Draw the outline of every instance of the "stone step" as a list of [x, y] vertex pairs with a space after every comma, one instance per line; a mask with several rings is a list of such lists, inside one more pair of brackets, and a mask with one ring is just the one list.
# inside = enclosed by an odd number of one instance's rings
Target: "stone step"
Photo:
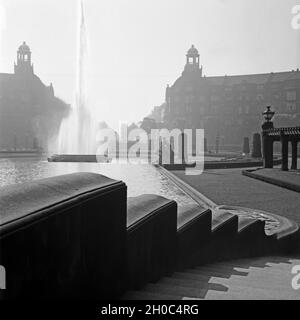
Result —
[[193, 270], [199, 271], [199, 273], [206, 272], [221, 272], [225, 274], [238, 275], [246, 275], [250, 273], [254, 273], [256, 271], [260, 273], [270, 273], [268, 274], [275, 273], [273, 274], [279, 273], [286, 272], [290, 273], [291, 268], [292, 269], [293, 265], [288, 265], [284, 268], [277, 268], [277, 266], [273, 267], [272, 266], [258, 267], [253, 267], [251, 266], [247, 268], [243, 267], [238, 267], [232, 266], [232, 267], [216, 265], [209, 265], [205, 266], [197, 267], [193, 268], [186, 271]]
[[181, 300], [227, 300], [225, 301], [232, 300], [298, 300], [296, 296], [288, 297], [289, 298], [278, 296], [280, 297], [273, 296], [266, 293], [262, 295], [263, 294], [258, 294], [251, 293], [243, 295], [239, 293], [233, 293], [225, 292], [227, 293], [215, 292], [208, 292], [208, 294], [203, 298], [191, 297], [187, 296], [182, 298]]
[[238, 230], [238, 217], [226, 211], [220, 210], [214, 210], [212, 214], [212, 232], [217, 232], [224, 229], [228, 230], [232, 230], [235, 232], [239, 231]]
[[289, 300], [300, 300], [300, 293], [292, 289], [288, 290], [281, 290], [263, 289], [257, 288], [237, 287], [231, 287], [226, 293], [214, 291], [211, 290], [206, 294], [205, 299], [210, 300], [220, 299], [231, 300]]
[[172, 285], [156, 283], [157, 284], [148, 284], [143, 290], [147, 292], [156, 293], [167, 295], [176, 295], [180, 297], [181, 298], [185, 296], [191, 296], [199, 298], [204, 298], [208, 291], [208, 289], [204, 288], [196, 288], [188, 287], [177, 285]]
[[203, 210], [203, 208], [199, 208], [199, 207], [193, 204], [188, 206], [188, 205], [184, 206], [184, 210], [178, 210], [177, 219], [177, 229], [178, 231], [191, 223], [193, 223], [199, 219], [203, 220], [203, 225], [201, 225], [201, 228], [207, 228], [211, 233], [211, 225], [212, 215], [211, 210], [207, 209], [208, 210]]
[[174, 272], [172, 275], [173, 278], [177, 278], [190, 279], [197, 280], [201, 282], [208, 282], [211, 277], [211, 275], [202, 274], [196, 273], [189, 273], [185, 271], [186, 272]]
[[183, 297], [176, 295], [171, 295], [159, 293], [154, 293], [142, 290], [138, 291], [128, 291], [122, 298], [122, 300], [179, 300]]
[[197, 257], [195, 258], [193, 266], [205, 263], [217, 261], [231, 258], [231, 259], [235, 257], [235, 251], [233, 248], [236, 242], [238, 234], [238, 216], [225, 211], [217, 210], [213, 210], [212, 214], [211, 233], [211, 240], [209, 243], [205, 243], [204, 249], [200, 251]]
[[249, 264], [250, 263], [254, 264], [264, 262], [281, 263], [288, 263], [291, 261], [296, 260], [300, 260], [300, 257], [294, 256], [257, 256], [259, 257], [254, 257], [230, 260], [223, 261], [222, 263], [230, 263], [234, 264], [238, 263], [245, 263]]
[[284, 285], [291, 282], [293, 276], [290, 272], [288, 273], [285, 272], [281, 273], [274, 273], [270, 274], [266, 273], [261, 273], [261, 272], [254, 274], [249, 272], [247, 276], [231, 275], [225, 275], [220, 273], [217, 275], [208, 274], [204, 275], [203, 273], [195, 272], [177, 272], [173, 274], [173, 278], [187, 279], [199, 281], [205, 281], [213, 283], [213, 282], [222, 283], [221, 280], [229, 280], [233, 282], [250, 283], [253, 281], [262, 281], [263, 284], [267, 278], [270, 283], [275, 283]]
[[221, 270], [217, 268], [205, 268], [201, 267], [201, 269], [196, 267], [197, 268], [191, 269], [187, 269], [185, 272], [185, 273], [196, 274], [203, 276], [204, 275], [212, 277], [214, 277], [229, 278], [234, 275], [243, 276], [247, 276], [248, 274], [248, 272], [246, 271], [242, 271], [232, 270], [232, 272], [228, 272], [228, 270]]
[[239, 216], [238, 219], [238, 231], [240, 234], [247, 231], [255, 232], [261, 235], [265, 236], [265, 230], [264, 232], [265, 225], [265, 221], [260, 220], [242, 216]]
[[163, 284], [170, 285], [186, 287], [195, 288], [200, 288], [210, 290], [223, 291], [227, 291], [227, 287], [221, 284], [216, 283], [212, 283], [207, 280], [208, 281], [203, 280], [195, 280], [185, 279], [173, 277], [165, 277], [159, 281], [159, 284]]
[[[231, 270], [246, 271], [258, 269], [259, 270], [267, 270], [271, 268], [274, 270], [282, 271], [286, 270], [290, 270], [294, 265], [300, 265], [300, 259], [298, 262], [288, 263], [282, 263], [278, 264], [267, 262], [263, 264], [259, 265], [260, 264], [253, 265], [243, 264], [245, 265], [239, 264], [235, 264], [217, 263], [213, 265], [207, 265], [203, 266], [203, 268], [219, 268], [221, 269], [230, 271]], [[198, 268], [202, 268], [202, 265], [201, 267], [196, 267]]]
[[[293, 265], [300, 264], [300, 259], [281, 257], [263, 257], [255, 259], [240, 259], [236, 261], [229, 261], [201, 266], [181, 272], [176, 272], [170, 276], [162, 278], [159, 282], [149, 284], [140, 291], [131, 291], [124, 296], [125, 299], [143, 299], [160, 300], [164, 299], [175, 300], [201, 300], [205, 299], [210, 300], [242, 300], [246, 299], [253, 300], [267, 300], [272, 299], [295, 300], [300, 300], [300, 291], [293, 290], [291, 283], [294, 276], [291, 272]], [[258, 263], [270, 263], [267, 261], [277, 261], [273, 265], [260, 267]], [[236, 267], [237, 264], [241, 265], [243, 264], [248, 267]], [[286, 263], [288, 261], [293, 263]]]
[[281, 290], [290, 289], [291, 281], [292, 277], [283, 279], [275, 279], [275, 281], [256, 281], [254, 278], [253, 281], [243, 277], [234, 276], [228, 279], [215, 277], [203, 279], [199, 278], [183, 276], [177, 274], [170, 278], [166, 277], [162, 279], [162, 283], [174, 284], [183, 286], [192, 287], [194, 286], [197, 287], [203, 286], [211, 290], [220, 291], [227, 291], [231, 287], [258, 288], [264, 289]]
[[238, 277], [242, 279], [243, 278], [251, 280], [256, 278], [261, 279], [268, 277], [276, 281], [277, 278], [286, 279], [292, 279], [292, 272], [291, 274], [292, 267], [284, 270], [273, 269], [271, 266], [267, 269], [252, 269], [248, 270], [242, 269], [236, 269], [231, 271], [225, 270], [221, 270], [217, 268], [213, 269], [200, 269], [196, 268], [187, 270], [188, 273], [201, 274], [210, 275], [211, 277], [222, 278], [228, 279], [233, 277], [236, 278]]
[[[263, 282], [261, 278], [241, 279], [237, 277], [228, 279], [216, 278], [211, 278], [209, 282], [217, 285], [221, 285], [229, 289], [233, 288], [256, 289], [268, 290], [277, 291], [293, 291], [291, 284], [292, 276], [292, 275], [283, 279], [275, 278], [265, 277]], [[300, 291], [299, 294], [300, 296]]]
[[218, 262], [213, 265], [218, 266], [226, 266], [229, 268], [234, 267], [247, 268], [251, 267], [262, 268], [266, 266], [271, 266], [280, 269], [284, 268], [287, 266], [295, 265], [296, 264], [300, 264], [300, 260], [296, 259], [291, 259], [289, 260], [285, 258], [276, 261], [271, 258], [267, 259], [263, 258], [255, 258], [255, 260], [253, 259], [247, 259], [243, 260], [231, 261]]
[[250, 286], [245, 283], [245, 285], [239, 285], [231, 283], [229, 287], [220, 287], [211, 288], [202, 286], [196, 287], [186, 285], [188, 284], [183, 284], [177, 281], [177, 283], [171, 282], [165, 279], [157, 284], [148, 284], [141, 294], [141, 295], [134, 295], [135, 298], [142, 298], [142, 295], [146, 298], [146, 292], [155, 299], [159, 295], [163, 299], [170, 295], [174, 299], [180, 299], [188, 297], [192, 298], [201, 299], [251, 299], [300, 299], [300, 293], [292, 289], [292, 287], [273, 287], [265, 288]]
[[193, 257], [201, 252], [204, 246], [211, 241], [211, 229], [212, 213], [209, 209], [205, 211], [200, 213], [182, 213], [178, 221], [177, 226], [177, 254], [178, 268], [184, 268], [195, 265], [191, 261]]

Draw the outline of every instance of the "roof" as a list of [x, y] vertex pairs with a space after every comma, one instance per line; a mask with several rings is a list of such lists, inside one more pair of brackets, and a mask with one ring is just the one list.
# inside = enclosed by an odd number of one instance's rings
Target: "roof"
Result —
[[10, 81], [11, 78], [12, 80], [15, 76], [14, 74], [8, 73], [0, 73], [0, 81]]
[[[44, 84], [39, 77], [33, 74], [22, 76], [6, 73], [0, 73], [0, 96], [9, 96], [14, 97], [17, 101], [19, 93], [23, 90], [25, 90], [31, 94], [38, 97], [43, 100], [44, 98], [49, 96], [50, 90], [49, 92], [49, 87]], [[52, 101], [56, 101], [57, 106], [64, 108], [67, 106], [65, 102], [58, 97], [54, 96], [55, 97], [51, 97]], [[4, 105], [0, 105], [0, 108]]]
[[262, 85], [268, 83], [273, 83], [286, 81], [291, 80], [300, 80], [300, 72], [298, 69], [295, 71], [291, 71], [283, 72], [258, 74], [238, 75], [212, 76], [208, 76], [202, 77], [197, 74], [185, 74], [180, 77], [175, 81], [174, 85], [185, 83], [192, 83], [196, 85], [199, 85], [204, 83], [216, 85], [228, 85], [228, 86], [241, 84], [246, 83], [251, 84]]
[[24, 41], [22, 45], [19, 47], [19, 51], [26, 52], [30, 52], [30, 49], [28, 45], [27, 45], [25, 41]]
[[227, 76], [229, 75], [221, 76], [209, 76], [205, 78], [209, 80], [214, 84], [219, 85], [221, 85], [224, 83], [231, 85], [243, 83], [262, 84], [264, 84], [268, 82], [280, 82], [290, 80], [296, 80], [296, 79], [300, 80], [300, 72], [299, 70], [297, 71], [293, 71], [273, 73], [255, 74], [243, 75], [239, 75]]
[[21, 77], [15, 74], [5, 73], [0, 73], [0, 84], [10, 86], [12, 89], [14, 86], [18, 86], [20, 82], [27, 81], [34, 81], [41, 87], [46, 87], [42, 82], [38, 76], [29, 74], [30, 75], [24, 74], [26, 75], [22, 76]]
[[198, 51], [194, 46], [193, 44], [189, 50], [188, 49], [187, 55], [199, 55]]

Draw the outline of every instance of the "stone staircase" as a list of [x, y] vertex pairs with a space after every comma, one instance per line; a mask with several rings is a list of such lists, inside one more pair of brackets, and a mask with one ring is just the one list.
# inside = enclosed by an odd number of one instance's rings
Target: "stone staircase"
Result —
[[[156, 254], [158, 247], [163, 248], [171, 241], [165, 242], [170, 225], [170, 221], [154, 236], [150, 236], [148, 244], [138, 248], [132, 252], [128, 258], [129, 264], [133, 261], [137, 261], [131, 273], [130, 284], [127, 289], [127, 293], [121, 299], [182, 299], [186, 298], [209, 299], [234, 299], [239, 297], [239, 292], [254, 286], [249, 292], [248, 297], [245, 292], [240, 297], [252, 298], [259, 297], [270, 298], [273, 288], [258, 287], [260, 279], [264, 280], [266, 270], [269, 276], [277, 275], [280, 270], [277, 265], [277, 260], [286, 262], [286, 269], [282, 270], [285, 275], [277, 277], [285, 280], [284, 286], [290, 286], [291, 276], [290, 264], [286, 258], [281, 258], [294, 251], [299, 243], [299, 230], [298, 225], [282, 217], [245, 208], [221, 206], [201, 211], [193, 210], [177, 212], [177, 231], [172, 239], [173, 246], [172, 253], [168, 259], [168, 268], [158, 267], [166, 258], [170, 251]], [[134, 216], [138, 221], [145, 212], [155, 212], [158, 203], [157, 197], [149, 196], [141, 198], [128, 199], [128, 217]], [[267, 228], [268, 217], [277, 221], [278, 223], [273, 230]], [[262, 256], [279, 257], [269, 261], [275, 262], [271, 269], [264, 258], [257, 258]], [[284, 290], [284, 297], [293, 297], [293, 290], [287, 294]], [[257, 277], [252, 285], [253, 275]], [[154, 239], [162, 235], [158, 242]], [[153, 241], [157, 242], [154, 251]], [[259, 218], [264, 215], [265, 221]], [[159, 230], [157, 225], [154, 230]], [[159, 201], [167, 201], [165, 198]], [[260, 268], [256, 270], [258, 263]], [[231, 282], [226, 285], [230, 278]], [[251, 260], [240, 260], [246, 258]], [[238, 267], [242, 267], [241, 271]]]
[[286, 256], [294, 251], [299, 243], [299, 226], [282, 217], [272, 215], [273, 218], [280, 219], [279, 224], [273, 231], [266, 230], [266, 221], [232, 213], [244, 208], [219, 206], [212, 210], [208, 209], [204, 212], [185, 215], [179, 212], [177, 219], [177, 244], [176, 263], [172, 269], [176, 272], [161, 275], [161, 277], [140, 286], [133, 287], [121, 298], [126, 299], [176, 300], [181, 299], [300, 299], [300, 291], [296, 291], [290, 286], [293, 276], [291, 272], [293, 265], [300, 265], [300, 259], [291, 259]]
[[216, 204], [178, 177], [165, 169], [160, 167], [157, 169], [179, 188], [202, 206], [208, 209], [203, 212], [198, 212], [191, 216], [179, 212], [177, 221], [178, 267], [186, 268], [218, 261], [251, 257], [280, 255], [289, 253], [299, 249], [300, 237], [300, 233], [299, 226], [294, 222], [281, 216], [275, 214], [254, 209]]
[[[160, 222], [151, 230], [147, 244], [142, 241], [137, 242], [136, 246], [128, 245], [135, 248], [128, 257], [129, 265], [136, 265], [132, 270], [129, 285], [123, 299], [183, 299], [187, 298], [204, 299], [230, 299], [263, 297], [264, 298], [275, 298], [280, 294], [287, 298], [294, 297], [295, 293], [291, 288], [291, 263], [285, 256], [294, 252], [299, 252], [299, 228], [297, 224], [284, 217], [261, 211], [247, 208], [217, 205], [202, 197], [195, 189], [170, 176], [179, 187], [197, 202], [202, 204], [199, 208], [193, 208], [177, 211], [177, 218], [165, 219], [165, 225]], [[148, 215], [154, 215], [169, 202], [165, 199], [159, 199], [150, 195], [129, 199], [128, 204], [127, 217], [135, 217], [137, 222], [143, 222]], [[278, 279], [274, 288], [284, 288], [273, 295], [274, 287], [267, 287], [271, 283]], [[171, 241], [167, 240], [169, 231], [173, 230]], [[268, 277], [270, 278], [263, 287], [259, 287], [260, 281], [263, 285]], [[258, 257], [271, 257], [269, 261]], [[164, 250], [171, 243], [173, 247]], [[166, 217], [166, 213], [162, 213], [161, 217]], [[203, 210], [203, 202], [207, 209]], [[163, 267], [166, 262], [167, 268]], [[129, 220], [128, 227], [131, 228]], [[281, 263], [285, 264], [284, 269]], [[134, 263], [130, 261], [139, 261]]]
[[155, 283], [149, 283], [140, 290], [136, 290], [128, 291], [123, 297], [124, 300], [199, 300], [205, 299], [212, 300], [252, 300], [256, 299], [261, 300], [269, 299], [300, 300], [300, 290], [293, 289], [292, 284], [292, 279], [297, 275], [292, 273], [292, 268], [298, 264], [300, 269], [300, 257], [292, 258], [284, 256], [273, 256], [269, 257], [265, 257], [242, 259], [219, 262], [196, 267], [179, 272], [176, 272], [169, 276], [164, 277]]
[[299, 243], [299, 229], [297, 224], [291, 222], [285, 218], [276, 216], [279, 226], [273, 230], [266, 232], [266, 221], [248, 216], [234, 214], [232, 210], [228, 210], [224, 207], [220, 207], [200, 213], [192, 220], [182, 226], [178, 224], [177, 235], [178, 240], [177, 269], [183, 269], [196, 266], [220, 261], [268, 255], [277, 255], [286, 254], [294, 251]]

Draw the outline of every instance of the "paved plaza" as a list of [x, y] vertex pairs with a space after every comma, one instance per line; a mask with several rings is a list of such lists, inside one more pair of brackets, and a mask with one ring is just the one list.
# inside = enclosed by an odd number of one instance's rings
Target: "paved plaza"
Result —
[[246, 207], [257, 209], [280, 215], [293, 220], [299, 224], [300, 222], [300, 195], [296, 192], [242, 175], [242, 169], [221, 169], [217, 170], [208, 170], [198, 176], [191, 176], [185, 175], [184, 171], [173, 171], [175, 175], [189, 184], [205, 196], [214, 202], [219, 205], [223, 204], [228, 205]]

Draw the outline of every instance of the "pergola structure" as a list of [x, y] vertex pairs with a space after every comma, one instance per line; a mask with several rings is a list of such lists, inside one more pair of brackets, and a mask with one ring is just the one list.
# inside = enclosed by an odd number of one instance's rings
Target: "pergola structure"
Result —
[[266, 120], [262, 126], [263, 147], [264, 167], [267, 168], [273, 168], [273, 144], [276, 140], [281, 142], [282, 169], [283, 170], [288, 172], [288, 160], [289, 142], [291, 142], [292, 150], [292, 159], [291, 170], [297, 170], [297, 151], [298, 143], [300, 140], [300, 127], [292, 127], [274, 128], [273, 123], [271, 120], [275, 113], [269, 109], [271, 108], [267, 106], [267, 110], [263, 114]]

